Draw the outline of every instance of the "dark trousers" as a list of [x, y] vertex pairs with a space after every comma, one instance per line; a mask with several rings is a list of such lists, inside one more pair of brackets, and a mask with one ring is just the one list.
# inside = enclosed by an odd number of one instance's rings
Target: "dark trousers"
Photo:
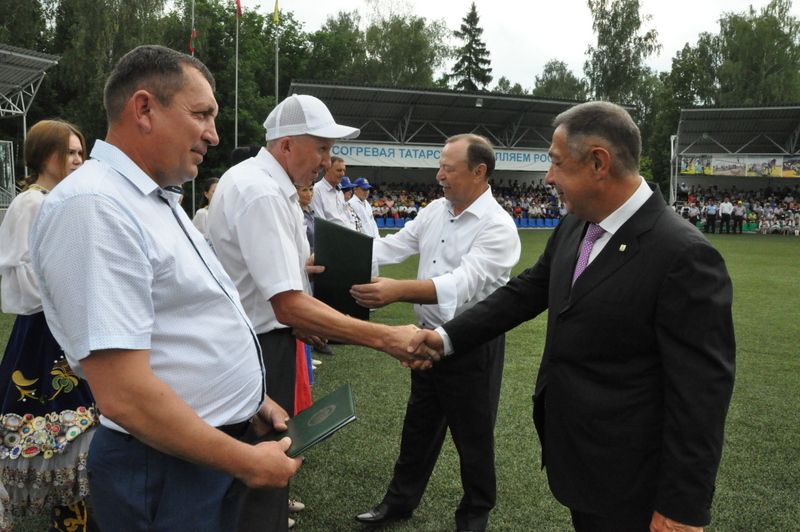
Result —
[[572, 522], [576, 532], [649, 532], [650, 528], [649, 526], [652, 518], [652, 512], [647, 512], [637, 516], [620, 518], [601, 516], [574, 511], [571, 511]]
[[[284, 328], [257, 335], [261, 349], [266, 370], [267, 395], [285, 409], [291, 417], [294, 412], [294, 402], [296, 341], [289, 328]], [[288, 527], [288, 498], [289, 488], [261, 489], [248, 489], [238, 485], [242, 492], [238, 532], [263, 532], [286, 531]]]
[[722, 214], [721, 217], [720, 230], [720, 234], [723, 233], [723, 227], [728, 235], [731, 231], [731, 214]]
[[384, 502], [401, 510], [412, 510], [418, 506], [439, 455], [448, 427], [459, 455], [462, 486], [464, 493], [455, 515], [457, 529], [484, 530], [488, 521], [488, 516], [496, 501], [496, 482], [494, 460], [494, 430], [501, 386], [504, 354], [504, 337], [502, 335], [470, 351], [452, 354], [428, 371], [412, 371], [410, 395], [403, 427], [400, 452]]
[[738, 233], [740, 234], [742, 233], [743, 225], [743, 217], [734, 215], [733, 218], [733, 232], [736, 233], [738, 228]]
[[706, 233], [709, 233], [714, 234], [716, 229], [716, 223], [717, 219], [716, 215], [707, 215], [706, 229]]
[[182, 530], [217, 532], [231, 530], [231, 524], [236, 518], [234, 510], [236, 503], [229, 492], [234, 480], [232, 476], [211, 468], [195, 464], [161, 452], [128, 435], [99, 426], [93, 438], [87, 463], [90, 484], [92, 512], [101, 531], [126, 532], [130, 531], [167, 532]]

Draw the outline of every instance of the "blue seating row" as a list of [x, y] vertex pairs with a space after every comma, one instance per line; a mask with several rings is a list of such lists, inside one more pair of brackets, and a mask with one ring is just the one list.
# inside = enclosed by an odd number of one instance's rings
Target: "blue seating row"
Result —
[[[514, 220], [517, 227], [524, 228], [552, 228], [558, 225], [560, 219], [556, 218], [522, 218]], [[384, 218], [380, 217], [375, 219], [379, 229], [388, 228], [403, 228], [407, 220], [404, 218]]]

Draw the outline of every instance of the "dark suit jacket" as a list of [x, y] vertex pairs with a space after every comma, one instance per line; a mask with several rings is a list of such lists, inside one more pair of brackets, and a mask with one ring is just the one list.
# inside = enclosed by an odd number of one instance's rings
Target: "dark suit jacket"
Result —
[[699, 232], [669, 209], [658, 191], [623, 225], [572, 287], [571, 280], [586, 222], [568, 214], [554, 232], [538, 262], [482, 302], [444, 325], [457, 353], [511, 328], [549, 308], [547, 336], [534, 395], [534, 417], [543, 449], [542, 454], [552, 492], [561, 503], [580, 512], [619, 517], [654, 509], [679, 522], [700, 526], [708, 524], [716, 474], [721, 455], [724, 423], [733, 387], [735, 348], [731, 310], [732, 288], [722, 257]]

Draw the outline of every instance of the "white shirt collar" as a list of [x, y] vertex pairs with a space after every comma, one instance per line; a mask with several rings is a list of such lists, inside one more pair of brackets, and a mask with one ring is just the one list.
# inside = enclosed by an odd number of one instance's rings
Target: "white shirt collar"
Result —
[[[486, 213], [491, 204], [490, 202], [496, 202], [492, 194], [491, 187], [490, 186], [465, 209], [457, 216], [469, 213], [479, 219]], [[453, 204], [447, 199], [447, 208], [450, 213], [454, 213]]]
[[158, 184], [127, 156], [124, 152], [114, 145], [101, 140], [97, 140], [91, 152], [91, 157], [107, 164], [129, 181], [144, 195], [148, 195], [158, 188]]
[[618, 209], [613, 212], [598, 224], [610, 235], [612, 235], [633, 216], [650, 197], [653, 192], [643, 177], [640, 176], [641, 182], [636, 190]]
[[255, 157], [262, 164], [267, 168], [269, 174], [279, 186], [283, 193], [288, 198], [298, 198], [297, 189], [286, 171], [269, 151], [262, 147]]

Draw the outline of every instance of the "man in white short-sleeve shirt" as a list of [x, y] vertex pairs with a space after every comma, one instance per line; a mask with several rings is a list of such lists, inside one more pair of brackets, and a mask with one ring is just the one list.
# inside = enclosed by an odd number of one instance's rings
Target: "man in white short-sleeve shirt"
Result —
[[[413, 255], [419, 254], [418, 276], [416, 280], [400, 280], [378, 277], [370, 284], [354, 286], [351, 291], [361, 305], [374, 308], [398, 301], [412, 302], [420, 327], [432, 330], [485, 298], [508, 281], [511, 269], [519, 261], [521, 246], [514, 221], [494, 199], [488, 181], [495, 165], [494, 151], [488, 140], [478, 135], [467, 134], [450, 137], [442, 150], [437, 178], [445, 197], [433, 201], [399, 232], [374, 241], [373, 258], [379, 264], [398, 263]], [[455, 515], [457, 530], [486, 530], [489, 513], [496, 501], [496, 483], [494, 463], [494, 427], [498, 405], [504, 358], [504, 338], [502, 334], [486, 342], [470, 347], [471, 354], [454, 363], [446, 360], [429, 372], [413, 371], [399, 455], [389, 487], [381, 503], [356, 517], [358, 521], [370, 525], [380, 525], [395, 519], [409, 516], [420, 502], [430, 474], [437, 460], [448, 427], [459, 453], [464, 494]]]
[[[293, 411], [295, 380], [295, 334], [320, 346], [326, 338], [385, 350], [403, 361], [407, 356], [406, 348], [416, 329], [412, 326], [394, 327], [358, 320], [342, 314], [311, 296], [308, 273], [322, 272], [323, 267], [310, 265], [310, 251], [296, 187], [310, 187], [321, 169], [330, 165], [330, 151], [335, 139], [352, 138], [360, 134], [358, 129], [337, 124], [323, 102], [309, 95], [293, 95], [282, 101], [265, 120], [267, 145], [257, 155], [236, 165], [221, 177], [209, 210], [207, 234], [224, 267], [233, 279], [241, 296], [242, 304], [254, 326], [268, 368], [267, 387], [272, 398], [289, 412]], [[264, 493], [248, 493], [247, 521], [257, 523], [274, 522], [274, 527], [284, 526], [288, 518], [282, 515], [287, 507], [286, 496], [280, 505]]]
[[346, 201], [342, 191], [339, 187], [340, 183], [346, 172], [346, 165], [342, 157], [334, 156], [330, 158], [330, 165], [326, 167], [323, 178], [314, 184], [314, 192], [311, 206], [316, 216], [326, 220], [351, 229], [356, 229], [346, 208]]
[[109, 77], [104, 96], [109, 125], [105, 143], [98, 140], [87, 163], [69, 177], [45, 200], [31, 234], [32, 258], [49, 324], [73, 368], [87, 378], [103, 416], [91, 446], [88, 465], [94, 516], [102, 530], [227, 530], [235, 527], [235, 514], [223, 513], [223, 500], [235, 503], [229, 492], [238, 480], [250, 487], [284, 486], [302, 463], [285, 455], [290, 439], [250, 445], [240, 441], [249, 427], [272, 425], [284, 431], [287, 413], [265, 395], [264, 369], [254, 332], [239, 301], [237, 290], [205, 241], [178, 204], [182, 183], [194, 178], [208, 148], [219, 143], [214, 123], [218, 108], [213, 92], [214, 78], [199, 60], [160, 46], [140, 46], [124, 56]]

